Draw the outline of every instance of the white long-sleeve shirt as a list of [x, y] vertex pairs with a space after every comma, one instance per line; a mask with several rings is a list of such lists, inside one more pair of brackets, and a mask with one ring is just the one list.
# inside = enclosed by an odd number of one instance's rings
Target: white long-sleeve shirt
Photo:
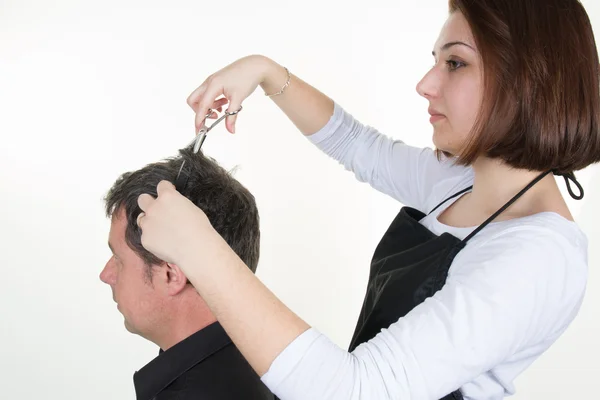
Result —
[[[464, 249], [459, 252], [450, 268], [446, 284], [442, 289], [368, 342], [360, 345], [351, 353], [335, 344], [315, 328], [311, 328], [293, 341], [274, 361], [262, 380], [281, 400], [417, 400], [438, 399], [459, 388], [466, 399], [493, 400], [515, 392], [513, 381], [562, 334], [577, 314], [584, 295], [587, 278], [587, 239], [575, 223], [550, 211], [526, 217], [492, 223], [472, 238]], [[383, 135], [373, 128], [361, 124], [336, 103], [333, 116], [320, 131], [309, 137], [312, 142], [355, 174], [357, 178], [404, 204], [427, 212], [448, 196], [472, 184], [474, 175], [470, 167], [455, 166], [448, 160], [438, 161], [433, 150], [412, 147]], [[448, 232], [459, 238], [465, 238], [474, 228], [455, 228], [440, 223], [436, 218], [454, 199], [423, 219], [421, 223], [436, 234]]]

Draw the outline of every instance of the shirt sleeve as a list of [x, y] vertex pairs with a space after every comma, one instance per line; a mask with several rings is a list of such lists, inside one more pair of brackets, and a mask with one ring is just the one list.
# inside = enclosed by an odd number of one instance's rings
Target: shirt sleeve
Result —
[[393, 139], [379, 132], [375, 128], [363, 125], [335, 102], [333, 115], [325, 126], [307, 139], [328, 155], [339, 162], [345, 169], [353, 172], [359, 181], [368, 183], [377, 190], [394, 198], [404, 204], [422, 210], [432, 208], [437, 198], [432, 198], [432, 193], [445, 193], [446, 191], [437, 185], [452, 184], [448, 178], [463, 177], [471, 172], [471, 168], [454, 165], [453, 160], [443, 156], [439, 161], [432, 149], [409, 146], [400, 140]]
[[278, 356], [262, 379], [276, 395], [285, 400], [318, 399], [331, 400], [389, 400], [393, 399], [412, 400], [438, 399], [454, 391], [510, 357], [553, 336], [558, 337], [574, 317], [581, 303], [585, 286], [587, 265], [576, 251], [574, 261], [564, 251], [566, 244], [541, 233], [536, 237], [527, 236], [527, 240], [512, 231], [477, 250], [477, 258], [464, 260], [450, 276], [442, 289], [368, 342], [360, 345], [350, 354], [313, 328], [303, 333]]

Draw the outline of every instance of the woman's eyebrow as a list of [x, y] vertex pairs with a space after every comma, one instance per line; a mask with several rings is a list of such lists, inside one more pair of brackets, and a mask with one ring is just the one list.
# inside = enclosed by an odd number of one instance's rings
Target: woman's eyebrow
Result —
[[[459, 45], [465, 46], [469, 48], [474, 51], [476, 51], [474, 47], [464, 42], [460, 41], [453, 41], [445, 44], [441, 47], [441, 51], [444, 51], [454, 46]], [[436, 52], [434, 51], [432, 51], [432, 55], [435, 56], [436, 56]]]

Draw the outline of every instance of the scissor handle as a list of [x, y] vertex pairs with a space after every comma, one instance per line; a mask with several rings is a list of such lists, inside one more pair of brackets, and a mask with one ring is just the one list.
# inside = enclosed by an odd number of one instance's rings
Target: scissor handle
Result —
[[238, 114], [243, 108], [241, 104], [240, 107], [238, 110], [231, 112], [230, 112], [226, 110], [225, 113], [225, 114], [229, 116]]
[[[240, 108], [236, 111], [230, 112], [226, 110], [223, 115], [216, 120], [210, 127], [206, 128], [205, 134], [206, 133], [207, 133], [215, 126], [225, 118], [229, 116], [232, 116], [238, 114], [243, 108], [240, 104]], [[213, 113], [213, 109], [208, 109], [208, 113], [205, 117], [203, 122]]]
[[[197, 153], [202, 145], [206, 137], [206, 134], [216, 125], [221, 121], [228, 116], [236, 115], [238, 113], [243, 109], [241, 105], [240, 108], [233, 112], [225, 111], [224, 114], [208, 127], [204, 126], [200, 129], [198, 133], [192, 140], [188, 145], [189, 146], [194, 145], [193, 150], [194, 153]], [[209, 111], [204, 120], [212, 114], [213, 110], [209, 108]]]

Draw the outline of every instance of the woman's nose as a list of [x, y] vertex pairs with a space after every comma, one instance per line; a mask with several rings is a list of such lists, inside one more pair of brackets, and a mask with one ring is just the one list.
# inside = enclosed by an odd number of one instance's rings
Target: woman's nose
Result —
[[440, 80], [438, 76], [434, 67], [419, 81], [416, 87], [418, 94], [427, 99], [433, 98], [439, 96]]

